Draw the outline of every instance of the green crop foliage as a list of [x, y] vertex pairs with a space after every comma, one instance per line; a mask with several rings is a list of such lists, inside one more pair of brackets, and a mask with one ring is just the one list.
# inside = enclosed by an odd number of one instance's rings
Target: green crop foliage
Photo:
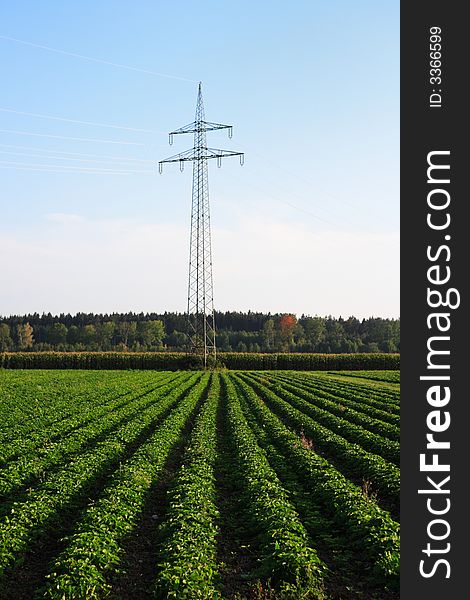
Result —
[[[264, 385], [258, 383], [242, 375], [243, 380], [249, 381], [255, 392], [268, 403], [268, 405], [299, 433], [303, 432], [310, 438], [314, 440], [314, 446], [317, 450], [330, 459], [349, 476], [354, 477], [360, 481], [364, 479], [372, 482], [374, 489], [380, 497], [390, 502], [395, 509], [399, 506], [400, 477], [399, 469], [379, 455], [367, 451], [360, 445], [335, 432], [340, 431], [349, 429], [332, 414], [329, 420], [334, 424], [335, 431], [321, 424], [283, 399]], [[291, 398], [295, 402], [293, 394]]]
[[[180, 352], [70, 352], [2, 352], [0, 356], [0, 368], [11, 369], [107, 369], [170, 370], [201, 369], [203, 364], [201, 357]], [[231, 369], [254, 370], [295, 370], [306, 371], [319, 370], [324, 371], [346, 369], [350, 370], [373, 369], [399, 369], [400, 359], [398, 354], [371, 353], [367, 354], [311, 354], [295, 353], [291, 354], [275, 353], [226, 353], [218, 353], [217, 363], [213, 366]]]
[[364, 403], [355, 395], [354, 389], [336, 396], [334, 388], [328, 391], [304, 380], [290, 376], [282, 374], [272, 379], [274, 381], [283, 383], [287, 388], [303, 398], [322, 408], [326, 408], [332, 412], [363, 426], [368, 429], [393, 440], [399, 440], [399, 414], [391, 414], [390, 410], [380, 409]]
[[208, 375], [204, 375], [189, 391], [159, 428], [158, 427], [125, 464], [115, 473], [104, 494], [87, 512], [77, 529], [68, 540], [68, 548], [56, 559], [50, 576], [51, 582], [47, 587], [46, 596], [50, 598], [100, 598], [109, 587], [106, 580], [107, 573], [119, 563], [121, 542], [126, 534], [133, 529], [137, 518], [144, 504], [146, 495], [152, 483], [156, 481], [161, 472], [169, 453], [177, 441], [188, 418], [208, 384]]
[[159, 565], [156, 594], [163, 598], [219, 598], [220, 594], [216, 588], [217, 580], [216, 536], [218, 532], [217, 521], [219, 515], [216, 505], [216, 495], [214, 466], [216, 458], [216, 419], [220, 390], [220, 377], [216, 373], [212, 378], [207, 399], [198, 416], [190, 438], [184, 461], [170, 494], [170, 503], [161, 533], [164, 540], [162, 546], [161, 554], [163, 559]]
[[[220, 356], [227, 369], [200, 370], [200, 359], [179, 354], [83, 353], [31, 353], [1, 354], [0, 392], [0, 597], [12, 598], [27, 585], [30, 597], [66, 600], [147, 597], [182, 599], [333, 600], [338, 597], [373, 600], [398, 598], [399, 553], [397, 439], [399, 420], [399, 394], [394, 375], [385, 372], [381, 355], [273, 355], [234, 354]], [[347, 377], [326, 372], [348, 367]], [[354, 577], [348, 567], [354, 561]]]
[[295, 594], [299, 597], [310, 591], [317, 598], [323, 598], [323, 580], [327, 567], [319, 558], [315, 550], [309, 547], [307, 534], [295, 510], [289, 500], [277, 476], [270, 466], [264, 453], [257, 443], [254, 435], [248, 425], [241, 409], [234, 386], [229, 377], [223, 376], [227, 406], [227, 418], [229, 432], [233, 441], [238, 468], [238, 476], [243, 479], [247, 501], [253, 521], [258, 528], [263, 550], [262, 565], [262, 573], [282, 582], [280, 586], [281, 592]]
[[[376, 428], [382, 429], [381, 425], [369, 418], [362, 416], [356, 412], [350, 412], [346, 415], [346, 410], [342, 410], [342, 406], [332, 402], [324, 408], [316, 405], [315, 396], [307, 395], [309, 401], [305, 400], [305, 394], [289, 386], [283, 386], [279, 384], [273, 383], [268, 385], [269, 389], [275, 391], [276, 395], [285, 400], [301, 412], [313, 418], [316, 422], [325, 426], [348, 440], [358, 444], [367, 451], [374, 453], [399, 466], [400, 456], [399, 442], [387, 438], [370, 430]], [[253, 381], [259, 381], [258, 377]]]
[[263, 401], [243, 378], [237, 377], [240, 386], [247, 400], [275, 441], [291, 458], [296, 467], [301, 469], [304, 476], [310, 480], [313, 495], [324, 504], [325, 512], [347, 528], [351, 536], [350, 542], [354, 547], [363, 549], [373, 561], [373, 569], [379, 581], [382, 580], [395, 587], [398, 585], [399, 567], [399, 527], [386, 511], [381, 510], [376, 503], [364, 496], [359, 488], [349, 481], [324, 458], [304, 447], [297, 436], [283, 425], [282, 421], [272, 413]]

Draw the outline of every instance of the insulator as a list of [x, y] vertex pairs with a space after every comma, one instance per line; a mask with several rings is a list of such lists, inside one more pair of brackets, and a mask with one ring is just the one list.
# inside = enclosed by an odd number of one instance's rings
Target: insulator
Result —
[[240, 165], [243, 166], [244, 164], [244, 154], [241, 154], [240, 157]]
[[163, 170], [163, 166], [162, 163], [159, 163], [158, 168], [159, 166], [159, 174], [162, 174]]
[[228, 137], [231, 139], [233, 135], [233, 127], [229, 127], [228, 132]]
[[218, 168], [220, 168], [222, 163], [221, 157], [217, 157], [217, 164]]
[[173, 134], [170, 133], [169, 136], [169, 145], [173, 145]]
[[180, 171], [183, 172], [184, 170], [184, 161], [180, 160]]

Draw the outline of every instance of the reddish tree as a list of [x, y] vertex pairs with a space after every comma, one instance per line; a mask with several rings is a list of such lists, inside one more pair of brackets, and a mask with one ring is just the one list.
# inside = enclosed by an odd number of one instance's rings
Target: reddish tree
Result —
[[286, 341], [292, 339], [293, 332], [295, 327], [297, 323], [297, 320], [295, 316], [291, 314], [286, 314], [281, 316], [279, 323], [279, 327], [281, 339]]

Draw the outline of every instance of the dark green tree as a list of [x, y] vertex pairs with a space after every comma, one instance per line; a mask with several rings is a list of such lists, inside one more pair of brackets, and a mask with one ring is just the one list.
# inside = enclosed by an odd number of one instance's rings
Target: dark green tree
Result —
[[7, 351], [11, 349], [13, 345], [13, 341], [10, 334], [10, 328], [8, 324], [4, 323], [0, 323], [0, 351]]
[[53, 324], [46, 329], [45, 336], [45, 341], [50, 344], [55, 346], [67, 343], [67, 337], [68, 331], [66, 325], [58, 322]]

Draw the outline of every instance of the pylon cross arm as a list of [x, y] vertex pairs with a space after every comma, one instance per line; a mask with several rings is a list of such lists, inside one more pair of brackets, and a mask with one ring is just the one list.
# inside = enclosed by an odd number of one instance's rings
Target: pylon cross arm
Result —
[[[194, 121], [191, 123], [175, 130], [169, 133], [170, 137], [174, 135], [209, 131], [225, 129], [229, 129], [229, 136], [230, 138], [233, 127], [232, 125], [223, 124], [201, 120], [199, 121]], [[171, 138], [170, 141], [171, 144]]]
[[194, 148], [172, 156], [166, 159], [159, 161], [159, 165], [166, 163], [186, 161], [196, 161], [206, 159], [212, 159], [236, 156], [244, 156], [245, 153], [226, 150], [207, 148]]

